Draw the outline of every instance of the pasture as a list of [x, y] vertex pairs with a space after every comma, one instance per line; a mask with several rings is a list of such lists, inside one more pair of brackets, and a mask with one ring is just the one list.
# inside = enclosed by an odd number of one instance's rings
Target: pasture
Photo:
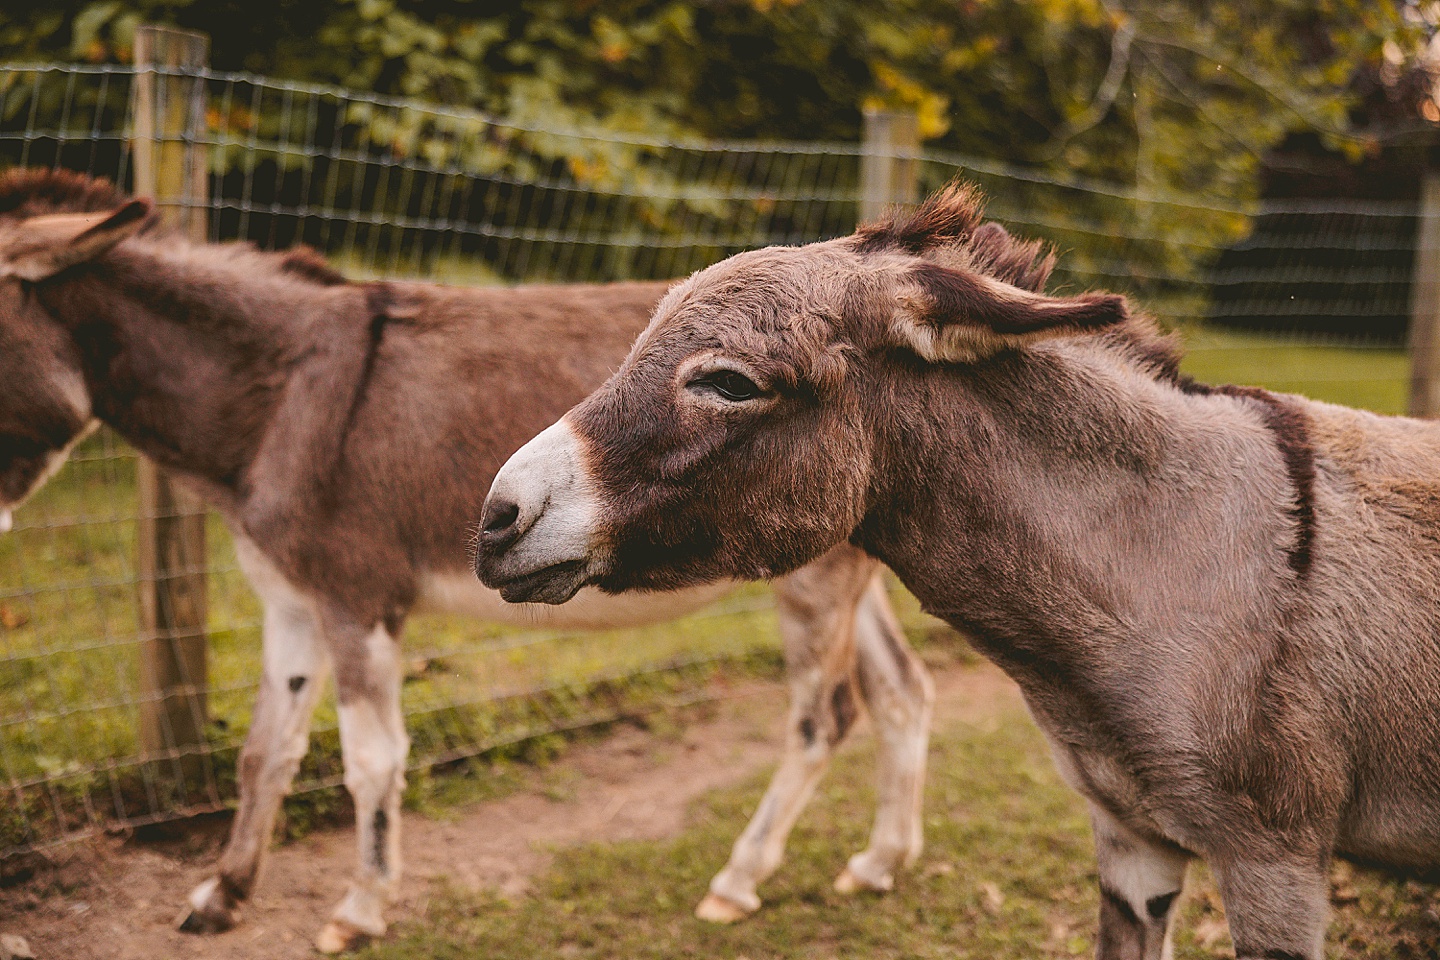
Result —
[[[854, 899], [834, 893], [827, 883], [841, 852], [860, 842], [871, 789], [868, 744], [841, 757], [792, 839], [789, 863], [766, 887], [763, 912], [737, 926], [717, 927], [691, 919], [686, 907], [703, 892], [710, 864], [722, 861], [734, 831], [760, 796], [762, 780], [715, 792], [695, 804], [691, 828], [674, 839], [584, 845], [563, 851], [527, 896], [512, 899], [442, 887], [424, 906], [424, 918], [399, 926], [394, 940], [362, 955], [397, 960], [483, 956], [506, 960], [537, 956], [655, 958], [698, 957], [801, 958], [864, 957], [1008, 960], [1091, 956], [1097, 899], [1088, 818], [1082, 801], [1056, 779], [1044, 742], [1015, 700], [1006, 697], [960, 719], [958, 702], [942, 708], [931, 750], [932, 771], [926, 797], [927, 851], [888, 896]], [[1427, 885], [1398, 882], [1340, 867], [1334, 873], [1336, 914], [1329, 955], [1368, 960], [1416, 960], [1431, 957], [1440, 934], [1440, 900]], [[1218, 895], [1206, 871], [1193, 871], [1178, 926], [1175, 957], [1187, 960], [1224, 956], [1229, 945]], [[968, 689], [964, 683], [949, 688], [957, 697]]]
[[[525, 715], [507, 715], [492, 691], [592, 688], [596, 674], [661, 661], [696, 663], [703, 697], [720, 697], [718, 707], [679, 708], [666, 678], [618, 686], [610, 693], [645, 732], [619, 728], [634, 752], [655, 761], [634, 776], [652, 791], [670, 779], [665, 760], [710, 731], [745, 732], [735, 753], [749, 743], [749, 766], [725, 754], [715, 763], [721, 785], [680, 810], [669, 836], [584, 842], [561, 831], [528, 837], [537, 850], [556, 846], [555, 858], [514, 890], [466, 884], [472, 865], [442, 858], [413, 880], [392, 937], [362, 954], [378, 958], [463, 957], [1066, 957], [1091, 953], [1096, 901], [1093, 860], [1083, 802], [1059, 783], [1042, 740], [1008, 686], [903, 595], [896, 598], [910, 639], [937, 670], [942, 691], [925, 805], [927, 852], [889, 896], [842, 897], [828, 887], [846, 852], [859, 848], [873, 799], [871, 743], [865, 734], [839, 758], [792, 840], [786, 866], [765, 887], [762, 913], [732, 928], [701, 924], [689, 915], [764, 785], [754, 754], [772, 763], [779, 729], [775, 619], [753, 591], [724, 608], [668, 626], [624, 633], [575, 635], [537, 655], [523, 643], [467, 621], [426, 616], [410, 626], [411, 669], [404, 693], [418, 756], [445, 749], [442, 735], [510, 731], [515, 744], [433, 775], [413, 775], [406, 806], [423, 819], [484, 832], [487, 805], [522, 796], [563, 807], [605, 780], [583, 762], [596, 739], [584, 733], [574, 747], [555, 734], [524, 741]], [[0, 541], [0, 597], [25, 592], [26, 557], [62, 563], [73, 582], [96, 585], [91, 607], [39, 596], [3, 626], [6, 656], [25, 660], [77, 627], [99, 636], [132, 630], [124, 579], [131, 548], [122, 523], [98, 523], [128, 495], [129, 465], [101, 437], [20, 515], [22, 529]], [[1407, 365], [1402, 351], [1334, 346], [1191, 329], [1185, 370], [1203, 380], [1248, 383], [1387, 412], [1403, 408]], [[1335, 873], [1334, 955], [1361, 958], [1431, 958], [1440, 933], [1440, 905], [1431, 888], [1341, 867]], [[216, 739], [227, 743], [248, 721], [248, 682], [259, 671], [255, 603], [235, 571], [222, 528], [212, 522], [210, 543], [220, 588], [212, 593], [212, 710]], [[123, 702], [130, 667], [102, 647], [49, 659], [45, 672], [8, 675], [1, 695], [10, 707], [26, 704]], [[94, 759], [134, 754], [133, 727], [120, 709], [74, 712], [5, 739], [11, 769], [51, 771], [55, 760], [47, 750], [55, 731], [94, 747]], [[286, 806], [290, 852], [346, 858], [349, 848], [323, 828], [344, 820], [343, 792], [331, 785], [292, 796]], [[1177, 943], [1179, 958], [1212, 957], [1227, 946], [1218, 898], [1202, 869], [1192, 876]], [[120, 857], [156, 857], [171, 864], [168, 892], [175, 901], [186, 887], [176, 872], [203, 870], [214, 841], [200, 827], [191, 842], [153, 847], [133, 842]], [[305, 775], [318, 782], [339, 769], [332, 705], [327, 702]], [[35, 918], [116, 893], [72, 880], [40, 891]], [[128, 956], [98, 947], [104, 910], [68, 915], [64, 943], [95, 942], [93, 957]], [[136, 941], [165, 942], [172, 903], [155, 903], [136, 927]], [[567, 709], [580, 724], [595, 710], [594, 699], [557, 696], [545, 721], [562, 729]], [[244, 926], [214, 942], [223, 956], [260, 956], [244, 943], [256, 930]], [[287, 896], [278, 878], [257, 905], [257, 930]], [[232, 778], [233, 750], [217, 749], [210, 759], [218, 782]], [[266, 956], [306, 955], [302, 939]], [[426, 703], [448, 703], [443, 721], [433, 724]], [[1000, 684], [1006, 694], [977, 698]]]

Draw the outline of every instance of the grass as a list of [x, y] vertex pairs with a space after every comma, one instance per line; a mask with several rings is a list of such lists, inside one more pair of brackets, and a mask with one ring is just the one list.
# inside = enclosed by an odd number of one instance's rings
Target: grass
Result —
[[[1055, 775], [1042, 737], [1022, 711], [1015, 709], [974, 724], [956, 724], [935, 736], [926, 799], [927, 852], [887, 896], [844, 897], [829, 887], [848, 855], [863, 846], [873, 803], [873, 754], [869, 744], [842, 754], [794, 833], [785, 865], [761, 890], [765, 909], [740, 925], [720, 927], [699, 922], [690, 913], [762, 793], [765, 777], [707, 796], [693, 810], [692, 827], [674, 840], [599, 844], [562, 851], [528, 896], [512, 901], [450, 888], [428, 902], [420, 919], [399, 926], [393, 937], [362, 954], [368, 960], [565, 957], [580, 960], [666, 958], [964, 958], [1006, 960], [1093, 955], [1097, 893], [1085, 805]], [[1369, 960], [1433, 959], [1440, 929], [1437, 900], [1427, 888], [1341, 869], [1336, 877], [1339, 905], [1330, 955]], [[1177, 927], [1177, 958], [1209, 958], [1230, 946], [1214, 885], [1202, 867], [1195, 870]]]
[[1405, 350], [1328, 345], [1324, 343], [1297, 344], [1293, 339], [1206, 329], [1185, 331], [1186, 358], [1182, 364], [1184, 371], [1204, 382], [1255, 385], [1283, 392], [1298, 393], [1315, 399], [1390, 414], [1405, 413], [1409, 382], [1409, 360]]

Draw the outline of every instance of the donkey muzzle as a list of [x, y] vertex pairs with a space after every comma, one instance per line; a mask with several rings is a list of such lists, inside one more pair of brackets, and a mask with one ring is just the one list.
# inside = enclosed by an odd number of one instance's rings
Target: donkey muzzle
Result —
[[596, 568], [592, 547], [598, 502], [585, 467], [583, 445], [563, 417], [516, 452], [497, 474], [483, 508], [475, 543], [475, 573], [483, 583], [498, 590], [507, 602], [565, 603], [591, 579]]

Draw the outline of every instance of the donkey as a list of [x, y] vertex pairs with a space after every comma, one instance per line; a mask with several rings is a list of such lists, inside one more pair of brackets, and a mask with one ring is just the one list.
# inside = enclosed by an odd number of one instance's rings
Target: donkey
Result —
[[1101, 897], [1097, 956], [1106, 960], [1168, 958], [1171, 916], [1191, 859], [1208, 860], [1224, 897], [1237, 956], [1243, 960], [1320, 960], [1328, 918], [1328, 865], [1336, 855], [1423, 873], [1440, 867], [1440, 424], [1375, 415], [1253, 388], [1203, 386], [1177, 373], [1178, 347], [1114, 294], [1036, 294], [1054, 257], [982, 220], [977, 195], [953, 184], [917, 209], [829, 242], [739, 254], [673, 287], [619, 369], [604, 386], [527, 444], [497, 474], [483, 512], [476, 573], [510, 600], [562, 600], [584, 584], [611, 592], [783, 575], [847, 541], [890, 566], [930, 611], [962, 630], [1019, 684], [1064, 777], [1091, 805]]
[[[58, 172], [14, 171], [0, 178], [0, 504], [8, 513], [64, 461], [66, 452], [98, 419], [181, 478], [223, 516], [234, 536], [239, 562], [263, 603], [263, 678], [239, 765], [239, 806], [216, 873], [192, 891], [183, 930], [209, 932], [230, 928], [256, 881], [279, 807], [306, 750], [310, 718], [327, 672], [335, 672], [345, 776], [357, 817], [359, 872], [316, 943], [334, 952], [386, 931], [383, 908], [400, 872], [399, 808], [408, 743], [400, 708], [402, 624], [417, 607], [443, 608], [523, 624], [586, 628], [661, 622], [704, 605], [729, 588], [723, 584], [625, 599], [583, 594], [561, 608], [512, 609], [470, 576], [467, 542], [481, 499], [474, 482], [613, 371], [665, 290], [663, 283], [461, 290], [423, 283], [348, 283], [313, 252], [265, 253], [243, 244], [195, 244], [158, 226], [146, 201], [126, 199], [107, 183]], [[792, 700], [783, 759], [761, 804], [697, 912], [705, 920], [734, 920], [760, 907], [755, 886], [778, 867], [787, 835], [839, 742], [864, 706], [879, 731], [879, 802], [871, 840], [835, 881], [840, 890], [887, 889], [921, 845], [920, 801], [933, 688], [922, 662], [907, 648], [872, 559], [844, 544], [775, 584]]]

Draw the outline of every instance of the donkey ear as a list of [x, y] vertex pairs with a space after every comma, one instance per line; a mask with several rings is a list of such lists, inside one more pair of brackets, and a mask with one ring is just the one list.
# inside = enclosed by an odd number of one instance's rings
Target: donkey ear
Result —
[[1130, 314], [1124, 297], [1112, 294], [1088, 294], [1072, 297], [1054, 297], [1026, 290], [985, 274], [949, 268], [925, 260], [905, 269], [897, 290], [897, 305], [891, 329], [899, 343], [932, 362], [966, 362], [1049, 337], [1103, 329], [1125, 321]]
[[136, 233], [144, 224], [151, 210], [149, 200], [136, 199], [113, 211], [92, 213], [65, 213], [36, 216], [18, 222], [0, 238], [0, 277], [12, 277], [32, 281], [42, 280], [76, 264], [96, 258]]

